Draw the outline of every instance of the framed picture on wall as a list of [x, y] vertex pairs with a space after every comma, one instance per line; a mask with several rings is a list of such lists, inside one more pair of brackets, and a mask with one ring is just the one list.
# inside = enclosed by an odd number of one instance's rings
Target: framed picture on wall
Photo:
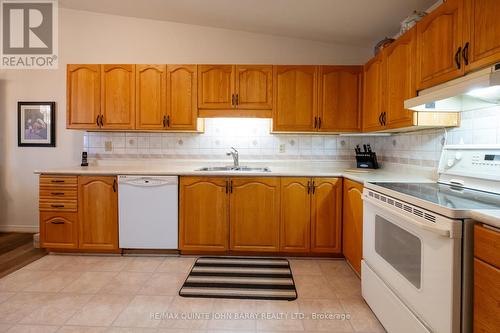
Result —
[[18, 102], [18, 146], [43, 147], [55, 147], [55, 102]]

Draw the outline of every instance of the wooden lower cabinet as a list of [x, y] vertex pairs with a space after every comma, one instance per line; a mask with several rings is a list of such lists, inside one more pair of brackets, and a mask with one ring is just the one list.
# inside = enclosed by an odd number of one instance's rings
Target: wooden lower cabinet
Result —
[[500, 229], [486, 227], [481, 225], [474, 225], [474, 302], [473, 333], [491, 333], [500, 332], [500, 256], [498, 251], [500, 247]]
[[116, 177], [112, 176], [79, 176], [78, 179], [79, 192], [78, 197], [79, 223], [79, 248], [89, 250], [114, 250], [118, 249], [118, 198]]
[[311, 252], [316, 253], [341, 253], [341, 233], [342, 191], [342, 178], [313, 178], [311, 204], [312, 208], [311, 225]]
[[342, 242], [343, 253], [346, 259], [359, 275], [361, 272], [362, 246], [363, 218], [363, 202], [362, 197], [363, 185], [344, 178], [343, 193], [343, 199]]
[[233, 251], [264, 251], [277, 252], [279, 248], [280, 193], [280, 178], [270, 177], [268, 178], [232, 178], [230, 181], [230, 215], [230, 249]]
[[40, 212], [40, 235], [41, 247], [55, 249], [78, 249], [78, 223], [77, 213], [59, 212]]
[[310, 235], [311, 215], [310, 178], [282, 178], [281, 183], [281, 215], [280, 238], [280, 250], [284, 252], [299, 252], [306, 253], [310, 251]]
[[228, 247], [228, 197], [227, 178], [205, 177], [181, 177], [180, 183], [179, 238], [180, 249], [184, 251], [227, 251]]
[[282, 201], [281, 208], [280, 247], [280, 252], [341, 254], [341, 228], [342, 178], [283, 178], [281, 190]]

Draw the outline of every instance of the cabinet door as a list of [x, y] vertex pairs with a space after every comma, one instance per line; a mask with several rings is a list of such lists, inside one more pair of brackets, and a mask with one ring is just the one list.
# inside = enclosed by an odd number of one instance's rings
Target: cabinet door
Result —
[[461, 56], [463, 26], [462, 22], [463, 18], [463, 0], [448, 0], [436, 9], [417, 23], [417, 88], [420, 90], [439, 84], [460, 76], [464, 74], [464, 68]]
[[40, 240], [42, 248], [59, 248], [74, 249], [78, 248], [78, 236], [77, 213], [53, 212], [40, 212]]
[[76, 64], [74, 65], [67, 65], [67, 128], [78, 129], [94, 129], [99, 127], [98, 122], [98, 117], [100, 113], [101, 94], [100, 89], [100, 80], [101, 70], [100, 65], [82, 65]]
[[281, 178], [281, 215], [280, 238], [280, 251], [287, 252], [309, 252], [310, 248], [311, 195], [309, 187], [310, 182], [310, 178]]
[[136, 129], [153, 130], [160, 130], [166, 127], [166, 65], [136, 65]]
[[270, 251], [275, 252], [279, 250], [280, 194], [280, 178], [231, 178], [230, 209], [230, 249], [238, 251]]
[[226, 178], [196, 177], [181, 177], [180, 186], [179, 238], [180, 246], [180, 250], [189, 251], [226, 251], [228, 248], [228, 192], [226, 184]]
[[198, 65], [198, 108], [203, 109], [228, 110], [234, 107], [233, 103], [234, 85], [234, 65]]
[[464, 40], [464, 47], [468, 47], [465, 52], [467, 59], [463, 59], [466, 64], [466, 70], [468, 71], [480, 68], [494, 63], [500, 61], [500, 1], [496, 0], [466, 0], [466, 9], [464, 17], [464, 23], [467, 27], [465, 31]]
[[[236, 104], [238, 109], [253, 110], [272, 110], [272, 76], [273, 74], [271, 65], [237, 65], [235, 73], [235, 82]], [[261, 112], [263, 116], [270, 116], [270, 112]]]
[[382, 104], [384, 92], [383, 85], [383, 72], [382, 53], [379, 53], [376, 57], [372, 58], [364, 67], [364, 78], [363, 83], [364, 87], [363, 96], [363, 131], [375, 131], [384, 129], [381, 118], [382, 116]]
[[362, 66], [321, 66], [320, 70], [319, 97], [319, 110], [318, 127], [319, 131], [326, 132], [361, 131], [361, 102]]
[[416, 34], [416, 28], [409, 31], [384, 50], [384, 71], [385, 81], [384, 90], [386, 91], [385, 98], [383, 105], [385, 105], [387, 128], [397, 128], [411, 126], [413, 123], [413, 111], [404, 108], [404, 100], [411, 98], [416, 96], [415, 76], [416, 42], [415, 38]]
[[362, 196], [363, 186], [360, 184], [344, 178], [343, 193], [343, 204], [342, 243], [343, 253], [346, 259], [356, 271], [359, 275], [361, 272], [362, 246], [363, 211], [363, 203]]
[[114, 250], [118, 249], [118, 220], [117, 187], [116, 178], [112, 176], [78, 176], [79, 195], [78, 198], [79, 222], [79, 245], [81, 249], [98, 250]]
[[274, 88], [273, 131], [316, 131], [315, 118], [317, 121], [317, 82], [318, 70], [317, 66], [274, 66]]
[[197, 130], [197, 124], [197, 65], [167, 65], [167, 109], [168, 113], [167, 124], [168, 129], [177, 130]]
[[103, 124], [102, 129], [134, 129], [135, 121], [135, 65], [102, 65], [101, 81], [101, 111]]
[[312, 212], [311, 223], [311, 252], [322, 253], [341, 253], [341, 242], [342, 186], [342, 178], [313, 178], [313, 191], [311, 208]]
[[500, 269], [492, 265], [486, 263], [480, 259], [474, 258], [474, 308], [473, 331], [475, 333], [492, 333], [499, 332], [500, 328]]

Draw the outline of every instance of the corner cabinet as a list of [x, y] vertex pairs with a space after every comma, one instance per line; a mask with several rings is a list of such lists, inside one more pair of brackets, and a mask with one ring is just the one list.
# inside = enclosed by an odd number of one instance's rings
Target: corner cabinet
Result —
[[118, 198], [116, 177], [112, 176], [78, 176], [78, 183], [79, 190], [78, 197], [78, 208], [79, 214], [78, 218], [79, 228], [79, 248], [86, 250], [114, 250], [118, 249]]
[[316, 127], [319, 132], [352, 132], [361, 131], [361, 127], [362, 79], [363, 75], [362, 66], [320, 66], [319, 73], [319, 92], [318, 115]]
[[283, 177], [282, 181], [281, 194], [282, 198], [281, 211], [280, 244], [280, 251], [294, 253], [308, 253], [341, 254], [342, 178], [293, 178]]
[[95, 129], [99, 128], [101, 95], [101, 65], [96, 65], [74, 64], [72, 65], [67, 65], [67, 128], [72, 129]]
[[363, 185], [347, 179], [344, 179], [343, 192], [343, 207], [342, 230], [342, 251], [346, 259], [349, 263], [360, 276], [361, 273], [362, 245], [363, 221], [363, 198], [362, 200]]
[[180, 177], [179, 228], [179, 242], [181, 251], [197, 251], [224, 252], [228, 250], [229, 227], [228, 212], [228, 187], [226, 178], [218, 177]]
[[242, 251], [277, 252], [279, 248], [280, 197], [280, 178], [271, 177], [269, 178], [232, 178], [229, 185], [230, 227], [230, 249], [233, 251]]
[[318, 72], [318, 66], [274, 66], [274, 92], [273, 131], [294, 132], [301, 132], [314, 131], [317, 126], [317, 105], [318, 100], [317, 96]]
[[272, 101], [272, 88], [273, 84], [272, 75], [272, 65], [198, 65], [198, 107], [200, 116], [207, 117], [262, 117], [267, 118], [271, 117]]

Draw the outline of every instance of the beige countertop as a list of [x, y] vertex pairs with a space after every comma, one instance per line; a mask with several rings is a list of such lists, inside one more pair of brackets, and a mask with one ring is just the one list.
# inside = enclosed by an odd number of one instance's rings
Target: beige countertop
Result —
[[498, 228], [500, 228], [500, 209], [496, 210], [475, 210], [471, 211], [471, 218], [479, 222]]
[[271, 168], [271, 172], [223, 171], [196, 171], [203, 167], [228, 165], [228, 162], [210, 161], [171, 161], [153, 162], [149, 160], [102, 160], [94, 161], [87, 167], [76, 166], [39, 170], [35, 170], [36, 174], [67, 174], [90, 175], [166, 175], [189, 176], [237, 176], [270, 177], [275, 176], [294, 177], [343, 177], [360, 183], [369, 182], [415, 182], [430, 181], [435, 179], [434, 173], [431, 169], [419, 168], [408, 166], [388, 166], [375, 170], [361, 170], [354, 168], [351, 163], [337, 162], [311, 161], [241, 161], [240, 165], [255, 167], [264, 166]]

